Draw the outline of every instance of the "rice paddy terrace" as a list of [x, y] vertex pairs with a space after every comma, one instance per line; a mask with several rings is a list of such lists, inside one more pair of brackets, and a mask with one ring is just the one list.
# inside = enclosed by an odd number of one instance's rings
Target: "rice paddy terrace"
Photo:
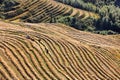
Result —
[[71, 16], [81, 19], [85, 19], [89, 17], [95, 18], [96, 19], [100, 17], [97, 14], [87, 11], [74, 8], [68, 5], [63, 4], [59, 2], [52, 0], [18, 0], [18, 1], [20, 4], [16, 6], [13, 6], [13, 9], [4, 13], [5, 12], [1, 13], [5, 16], [7, 16], [6, 19], [7, 21], [11, 21], [20, 22], [18, 21], [25, 22], [34, 22], [32, 23], [37, 22], [37, 23], [41, 22], [49, 22], [51, 20], [51, 16], [53, 18], [59, 16]]
[[[5, 18], [6, 22], [0, 21], [0, 80], [120, 80], [120, 39], [119, 41], [120, 35], [110, 36], [106, 36], [95, 34], [90, 33], [76, 30], [70, 27], [61, 24], [39, 23], [42, 22], [50, 22], [50, 21], [52, 17], [63, 16], [72, 16], [81, 19], [85, 19], [89, 17], [96, 19], [100, 17], [97, 14], [83, 10], [78, 9], [71, 7], [71, 6], [60, 3], [54, 0], [17, 0], [20, 4], [16, 6], [15, 6], [10, 10], [6, 12], [1, 12], [4, 16], [8, 16]], [[31, 23], [23, 23], [25, 22], [33, 22]], [[31, 24], [34, 23], [34, 22], [39, 24]]]
[[56, 24], [42, 23], [38, 24], [24, 23], [11, 23], [1, 22], [0, 20], [0, 79], [3, 80], [119, 80], [120, 78], [120, 41], [115, 38], [107, 36], [99, 35], [86, 32], [79, 31], [61, 24]]

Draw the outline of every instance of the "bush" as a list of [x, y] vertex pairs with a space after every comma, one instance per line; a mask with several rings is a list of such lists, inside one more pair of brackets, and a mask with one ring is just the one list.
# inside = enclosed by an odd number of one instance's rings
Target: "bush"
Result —
[[94, 33], [105, 35], [112, 35], [119, 34], [111, 30], [103, 30], [101, 31], [94, 31]]
[[55, 18], [57, 24], [58, 23], [62, 23], [75, 28], [81, 30], [86, 31], [90, 31], [91, 32], [95, 30], [94, 23], [94, 19], [92, 18], [83, 19], [82, 21], [82, 19], [80, 20], [74, 17], [66, 16], [59, 16]]

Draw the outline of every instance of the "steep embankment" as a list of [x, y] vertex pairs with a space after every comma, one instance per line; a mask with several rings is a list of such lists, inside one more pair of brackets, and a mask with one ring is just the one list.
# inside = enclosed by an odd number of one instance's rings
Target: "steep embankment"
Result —
[[14, 10], [9, 11], [4, 13], [3, 11], [1, 14], [4, 15], [6, 20], [10, 21], [14, 21], [19, 22], [17, 21], [30, 22], [36, 23], [43, 22], [49, 22], [51, 19], [52, 18], [59, 16], [71, 16], [76, 17], [82, 19], [82, 18], [84, 19], [90, 17], [92, 17], [96, 19], [100, 17], [96, 14], [88, 11], [77, 9], [67, 5], [57, 2], [53, 0], [19, 0], [19, 2], [20, 4], [16, 6], [14, 6]]
[[57, 79], [64, 80], [95, 80], [99, 79], [103, 80], [107, 79], [118, 80], [120, 79], [120, 41], [116, 40], [113, 38], [105, 36], [93, 34], [85, 32], [79, 31], [61, 24], [46, 24], [42, 23], [40, 24], [20, 23], [16, 23], [12, 24], [3, 22], [0, 22], [0, 77], [1, 79], [12, 80], [12, 79], [19, 80], [50, 80], [59, 80]]

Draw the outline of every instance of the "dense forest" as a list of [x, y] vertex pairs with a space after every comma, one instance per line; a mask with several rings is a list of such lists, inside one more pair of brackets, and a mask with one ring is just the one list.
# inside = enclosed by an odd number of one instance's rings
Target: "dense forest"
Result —
[[[91, 17], [90, 17], [86, 19], [79, 19], [75, 17], [66, 16], [62, 16], [52, 17], [52, 13], [51, 16], [51, 21], [49, 22], [54, 23], [63, 23], [70, 26], [75, 28], [78, 29], [85, 31], [88, 31], [100, 34], [116, 34], [120, 33], [120, 4], [119, 0], [55, 0], [65, 4], [72, 6], [76, 8], [82, 9], [88, 11], [90, 11], [96, 13], [100, 15], [100, 18], [99, 19], [95, 19]], [[0, 0], [0, 17], [4, 19], [4, 18], [8, 16], [3, 15], [2, 12], [11, 11], [9, 10], [14, 10], [15, 7], [12, 7], [18, 5], [17, 0]]]
[[[81, 27], [84, 31], [84, 29], [87, 30], [97, 33], [104, 34], [111, 34], [120, 33], [120, 10], [119, 5], [120, 7], [120, 2], [117, 0], [55, 0], [66, 4], [67, 4], [80, 9], [84, 9], [85, 10], [94, 12], [99, 14], [100, 15], [100, 19], [96, 20], [87, 18], [89, 19], [85, 20], [76, 20], [77, 22], [78, 23], [82, 25], [77, 25], [76, 28], [81, 29]], [[84, 27], [87, 26], [86, 28]]]

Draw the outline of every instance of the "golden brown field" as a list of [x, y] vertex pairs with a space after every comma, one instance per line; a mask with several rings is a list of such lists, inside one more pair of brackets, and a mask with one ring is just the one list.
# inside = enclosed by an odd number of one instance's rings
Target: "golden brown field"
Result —
[[60, 24], [56, 24], [42, 23], [38, 24], [24, 23], [12, 23], [4, 22], [0, 21], [0, 79], [3, 80], [119, 80], [120, 78], [120, 41], [114, 37], [95, 34], [90, 33], [76, 30], [67, 26]]
[[[0, 16], [2, 13], [2, 15], [7, 16], [4, 20], [0, 19], [0, 80], [120, 80], [120, 35], [103, 35], [95, 34], [78, 30], [77, 30], [73, 28], [62, 24], [50, 23], [40, 23], [43, 22], [50, 22], [51, 18], [65, 16], [69, 16], [74, 17], [78, 19], [86, 19], [90, 17], [96, 19], [100, 18], [101, 17], [97, 14], [92, 12], [79, 9], [58, 2], [54, 0], [18, 0], [20, 4], [16, 6], [14, 6], [12, 10], [4, 12], [0, 12]], [[30, 22], [32, 23], [27, 23]]]

